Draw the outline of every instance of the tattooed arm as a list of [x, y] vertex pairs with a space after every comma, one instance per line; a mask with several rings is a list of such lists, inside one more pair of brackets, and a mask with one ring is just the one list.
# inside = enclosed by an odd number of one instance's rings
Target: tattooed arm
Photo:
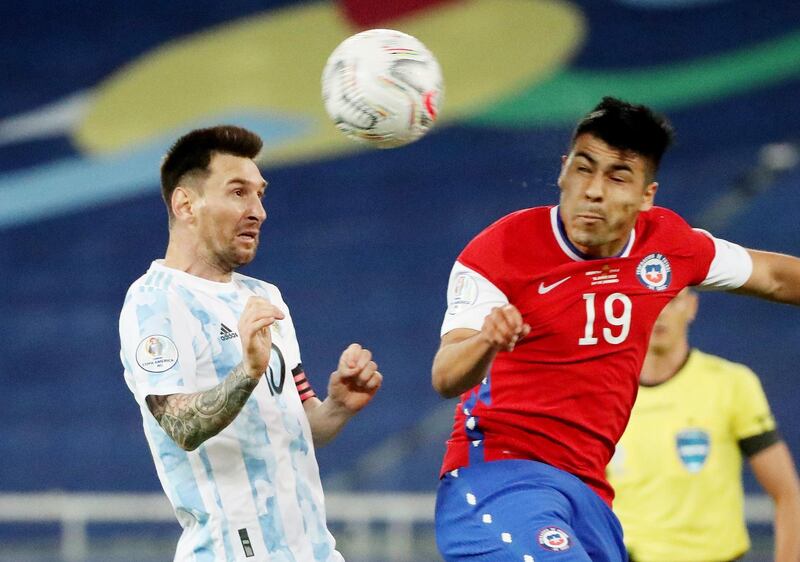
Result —
[[238, 324], [242, 345], [243, 359], [220, 384], [208, 390], [189, 394], [150, 395], [145, 398], [150, 411], [168, 435], [183, 449], [191, 451], [229, 425], [239, 413], [256, 386], [267, 367], [271, 350], [270, 326], [277, 320], [284, 318], [284, 314], [267, 300], [260, 297], [250, 297], [244, 308]]
[[168, 435], [184, 450], [191, 451], [229, 425], [238, 414], [258, 383], [258, 379], [248, 375], [242, 364], [238, 364], [220, 384], [208, 390], [189, 394], [150, 395], [145, 398], [150, 411]]

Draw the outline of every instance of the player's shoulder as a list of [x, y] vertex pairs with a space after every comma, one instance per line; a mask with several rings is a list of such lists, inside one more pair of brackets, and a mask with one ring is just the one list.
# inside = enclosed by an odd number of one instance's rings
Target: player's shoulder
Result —
[[647, 211], [641, 212], [637, 221], [636, 228], [637, 239], [644, 243], [657, 243], [659, 247], [668, 246], [680, 252], [695, 251], [698, 247], [706, 249], [705, 245], [697, 246], [698, 241], [703, 240], [711, 241], [711, 235], [704, 231], [694, 228], [680, 215], [674, 211], [663, 207], [654, 206]]
[[191, 286], [186, 282], [187, 273], [165, 267], [157, 261], [152, 263], [149, 269], [141, 276], [131, 284], [126, 294], [123, 306], [123, 310], [130, 308], [131, 306], [166, 307], [190, 300]]
[[677, 228], [690, 230], [691, 228], [687, 221], [683, 217], [673, 210], [664, 207], [654, 206], [650, 209], [639, 214], [639, 226], [652, 229], [666, 229], [673, 230]]
[[148, 296], [153, 297], [157, 295], [165, 295], [170, 292], [171, 282], [160, 275], [158, 270], [151, 268], [132, 283], [128, 289], [125, 298], [125, 304], [126, 306], [132, 301], [151, 300]]
[[522, 266], [530, 266], [531, 258], [530, 253], [535, 244], [520, 244], [520, 240], [534, 240], [545, 234], [549, 224], [550, 207], [535, 207], [516, 211], [501, 218], [487, 227], [470, 241], [458, 257], [458, 262], [476, 271], [496, 283], [496, 276], [504, 276]]
[[746, 365], [715, 355], [707, 353], [694, 349], [692, 352], [692, 364], [693, 368], [713, 378], [717, 382], [721, 384], [733, 384], [739, 381], [746, 382], [752, 379], [757, 379], [757, 375]]
[[518, 210], [508, 214], [493, 222], [474, 237], [470, 244], [472, 246], [489, 243], [493, 245], [500, 243], [504, 240], [511, 240], [518, 243], [520, 236], [526, 236], [535, 235], [538, 230], [548, 227], [551, 207], [536, 207]]
[[551, 206], [536, 207], [521, 209], [508, 214], [495, 221], [485, 228], [483, 232], [494, 231], [503, 231], [549, 224]]

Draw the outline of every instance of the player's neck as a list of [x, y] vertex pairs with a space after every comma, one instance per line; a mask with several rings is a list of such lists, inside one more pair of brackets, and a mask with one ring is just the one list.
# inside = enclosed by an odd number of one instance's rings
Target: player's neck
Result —
[[167, 267], [179, 270], [203, 279], [221, 283], [231, 282], [232, 271], [222, 268], [211, 260], [206, 259], [195, 244], [187, 244], [178, 239], [171, 236], [163, 263]]
[[640, 375], [640, 384], [643, 386], [654, 386], [661, 384], [674, 377], [682, 368], [688, 359], [690, 351], [689, 345], [687, 340], [681, 340], [678, 345], [670, 348], [663, 353], [648, 352], [645, 358]]

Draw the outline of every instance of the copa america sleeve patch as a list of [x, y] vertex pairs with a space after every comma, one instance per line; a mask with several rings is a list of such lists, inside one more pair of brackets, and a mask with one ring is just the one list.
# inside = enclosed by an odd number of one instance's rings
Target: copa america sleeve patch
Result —
[[448, 306], [447, 313], [452, 315], [471, 306], [476, 302], [478, 295], [478, 285], [476, 280], [470, 273], [464, 272], [460, 272], [456, 277], [453, 283], [452, 297], [448, 299]]
[[447, 294], [448, 307], [446, 312], [441, 331], [441, 335], [458, 328], [467, 328], [475, 330], [480, 330], [487, 315], [491, 312], [492, 308], [503, 306], [509, 302], [505, 294], [497, 287], [482, 275], [457, 261], [451, 271]]
[[136, 360], [139, 367], [146, 371], [153, 373], [161, 373], [167, 371], [177, 363], [178, 357], [178, 351], [176, 346], [172, 340], [166, 336], [162, 335], [151, 335], [144, 338], [137, 347], [136, 354]]

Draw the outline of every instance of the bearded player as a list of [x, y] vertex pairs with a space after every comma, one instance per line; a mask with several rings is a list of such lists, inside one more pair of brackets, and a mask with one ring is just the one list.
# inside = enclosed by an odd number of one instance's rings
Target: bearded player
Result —
[[576, 126], [569, 153], [562, 158], [559, 206], [524, 209], [504, 217], [475, 237], [459, 255], [450, 276], [441, 345], [433, 361], [432, 386], [444, 397], [461, 396], [441, 472], [436, 511], [437, 544], [446, 561], [615, 562], [626, 560], [621, 528], [610, 507], [614, 494], [605, 477], [605, 468], [626, 425], [637, 393], [639, 375], [652, 327], [661, 309], [687, 285], [734, 291], [800, 305], [800, 260], [789, 256], [749, 250], [692, 228], [674, 212], [654, 206], [657, 168], [673, 134], [669, 122], [646, 107], [606, 98]]

